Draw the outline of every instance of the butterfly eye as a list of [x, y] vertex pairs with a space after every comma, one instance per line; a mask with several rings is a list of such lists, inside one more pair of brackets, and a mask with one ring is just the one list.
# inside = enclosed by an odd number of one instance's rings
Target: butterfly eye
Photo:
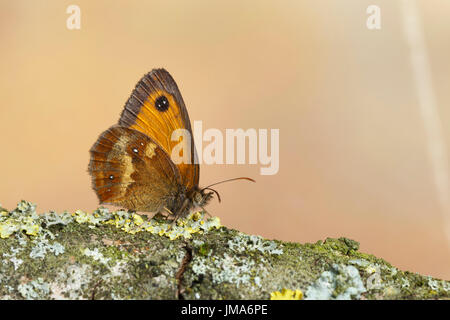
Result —
[[169, 107], [169, 102], [167, 98], [163, 95], [157, 98], [155, 102], [155, 106], [157, 110], [162, 112], [166, 111]]
[[111, 174], [109, 177], [110, 180], [113, 180], [114, 178], [113, 174], [112, 176]]

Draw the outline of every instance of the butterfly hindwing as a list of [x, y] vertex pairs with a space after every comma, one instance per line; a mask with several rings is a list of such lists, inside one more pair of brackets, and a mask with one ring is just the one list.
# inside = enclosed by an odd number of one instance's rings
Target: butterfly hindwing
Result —
[[181, 180], [178, 168], [173, 164], [168, 155], [152, 138], [138, 131], [129, 128], [118, 126], [114, 126], [102, 133], [90, 151], [91, 157], [88, 170], [92, 177], [93, 188], [96, 192], [101, 203], [122, 206], [137, 211], [159, 211], [163, 204], [167, 203], [168, 199], [175, 196], [179, 191]]
[[187, 144], [184, 150], [190, 150], [189, 159], [189, 163], [181, 163], [177, 165], [182, 180], [182, 184], [189, 189], [198, 185], [199, 179], [199, 166], [196, 161], [196, 156], [190, 121], [183, 99], [175, 82], [169, 73], [163, 69], [154, 69], [143, 77], [136, 86], [126, 104], [119, 121], [120, 126], [127, 127], [139, 131], [153, 139], [170, 157], [174, 148], [179, 142], [171, 140], [173, 131], [177, 129], [187, 129], [191, 137], [190, 141], [182, 139]]

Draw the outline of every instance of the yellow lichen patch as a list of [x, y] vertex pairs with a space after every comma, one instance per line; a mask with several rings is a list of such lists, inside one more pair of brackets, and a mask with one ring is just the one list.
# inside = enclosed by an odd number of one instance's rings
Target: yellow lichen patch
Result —
[[189, 239], [193, 234], [197, 233], [201, 234], [210, 230], [220, 228], [221, 226], [220, 221], [217, 217], [206, 219], [204, 213], [200, 212], [192, 213], [183, 218], [178, 219], [176, 224], [174, 225], [171, 220], [149, 219], [133, 212], [129, 212], [122, 210], [111, 212], [107, 209], [102, 207], [98, 209], [91, 214], [81, 210], [77, 210], [71, 214], [66, 212], [62, 214], [50, 213], [43, 215], [37, 215], [35, 212], [35, 206], [27, 202], [21, 202], [17, 209], [6, 215], [0, 215], [0, 238], [7, 238], [17, 232], [22, 232], [31, 236], [36, 236], [46, 231], [42, 226], [42, 221], [46, 225], [60, 223], [66, 225], [69, 223], [74, 222], [81, 224], [87, 224], [90, 229], [100, 225], [112, 225], [117, 228], [128, 233], [133, 234], [140, 232], [147, 232], [168, 238], [172, 240], [183, 238]]
[[375, 273], [377, 270], [374, 266], [369, 266], [365, 268], [366, 273], [371, 274]]
[[384, 288], [383, 292], [386, 297], [391, 297], [395, 296], [399, 293], [399, 289], [391, 286], [387, 286], [389, 287]]
[[22, 226], [22, 230], [24, 230], [27, 235], [31, 235], [36, 236], [39, 232], [40, 230], [40, 226], [36, 224], [25, 224], [27, 225]]
[[144, 220], [143, 217], [135, 213], [131, 213], [123, 211], [118, 211], [111, 214], [109, 218], [102, 220], [101, 224], [110, 224], [121, 230], [131, 234], [135, 234], [139, 232], [148, 232], [162, 236], [168, 237], [171, 241], [182, 237], [188, 239], [195, 233], [201, 233], [216, 228], [216, 229], [221, 227], [219, 218], [215, 217], [204, 220], [204, 213], [200, 212], [192, 213], [185, 217], [178, 219], [175, 225], [172, 225], [172, 221], [168, 220], [158, 220], [156, 219]]
[[141, 216], [137, 214], [133, 214], [133, 219], [134, 225], [135, 223], [138, 227], [139, 226], [144, 223], [144, 221]]
[[0, 225], [0, 237], [4, 239], [7, 238], [17, 230], [16, 226], [10, 221], [6, 220], [8, 221], [1, 222]]
[[281, 292], [277, 291], [271, 293], [270, 301], [271, 300], [302, 300], [303, 298], [303, 294], [301, 290], [295, 290], [295, 291], [288, 289], [282, 288]]
[[192, 215], [192, 219], [195, 221], [197, 221], [201, 219], [202, 219], [203, 216], [202, 216], [201, 212], [197, 212]]
[[0, 238], [5, 239], [17, 232], [25, 232], [25, 234], [35, 236], [39, 233], [41, 229], [39, 219], [34, 210], [35, 206], [29, 203], [23, 201], [18, 204], [18, 209], [0, 215]]
[[81, 210], [76, 210], [72, 215], [75, 219], [76, 222], [80, 223], [80, 224], [89, 222], [89, 215], [85, 212]]
[[85, 212], [81, 210], [76, 210], [72, 215], [72, 216], [76, 222], [81, 224], [86, 223], [88, 223], [94, 225], [98, 224], [105, 219], [102, 216], [97, 213], [91, 214]]

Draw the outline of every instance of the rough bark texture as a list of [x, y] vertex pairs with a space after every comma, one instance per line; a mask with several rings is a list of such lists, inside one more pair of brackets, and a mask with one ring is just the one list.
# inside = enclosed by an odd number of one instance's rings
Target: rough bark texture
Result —
[[359, 252], [357, 242], [346, 238], [328, 239], [312, 244], [289, 243], [246, 234], [221, 226], [217, 218], [205, 220], [202, 213], [193, 214], [173, 227], [162, 219], [149, 220], [136, 214], [123, 211], [111, 212], [102, 208], [89, 215], [82, 211], [58, 214], [53, 212], [37, 215], [33, 204], [23, 201], [11, 212], [0, 207], [0, 299], [265, 299], [288, 296], [277, 292], [283, 289], [302, 290], [296, 297], [307, 299], [450, 299], [450, 282], [397, 269], [385, 261], [372, 255]]

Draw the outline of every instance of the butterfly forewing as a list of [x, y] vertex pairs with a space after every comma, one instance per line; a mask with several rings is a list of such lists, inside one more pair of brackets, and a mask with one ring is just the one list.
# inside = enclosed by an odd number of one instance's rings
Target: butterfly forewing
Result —
[[178, 169], [172, 162], [166, 152], [153, 139], [138, 131], [120, 126], [113, 126], [101, 134], [99, 138], [90, 151], [91, 155], [89, 166], [89, 172], [92, 177], [92, 185], [101, 203], [122, 206], [137, 211], [157, 211], [180, 191], [181, 179]]
[[140, 80], [136, 86], [126, 104], [119, 121], [120, 126], [127, 127], [138, 131], [150, 137], [170, 156], [174, 147], [180, 142], [171, 140], [173, 131], [177, 129], [186, 129], [190, 133], [191, 139], [182, 139], [186, 145], [182, 150], [190, 150], [189, 159], [189, 163], [182, 163], [176, 164], [180, 173], [183, 185], [188, 189], [198, 185], [199, 179], [199, 167], [196, 161], [196, 156], [190, 121], [183, 99], [175, 82], [168, 72], [163, 69], [154, 69]]

